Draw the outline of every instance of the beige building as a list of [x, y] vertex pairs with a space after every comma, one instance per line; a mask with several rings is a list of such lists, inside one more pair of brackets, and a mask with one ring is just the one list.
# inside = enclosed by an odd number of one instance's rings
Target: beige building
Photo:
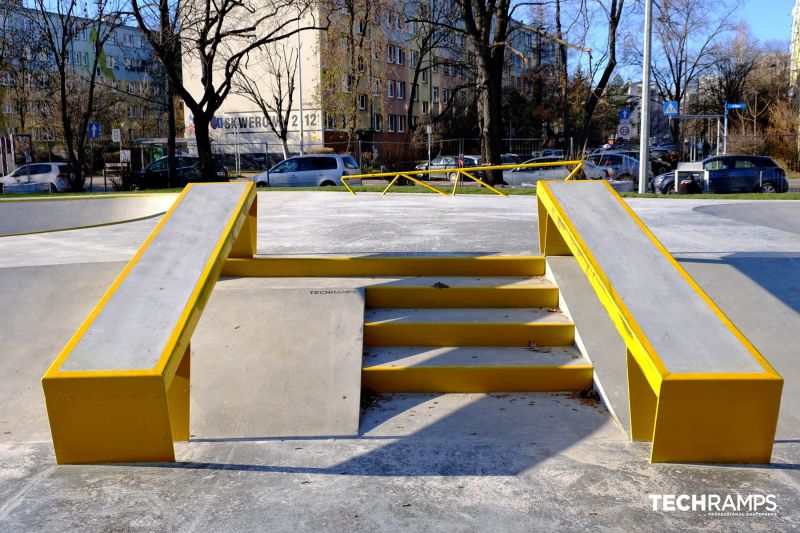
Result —
[[[461, 35], [454, 33], [442, 42], [440, 47], [427, 54], [420, 53], [417, 36], [426, 29], [409, 21], [418, 4], [405, 4], [395, 0], [388, 0], [368, 23], [358, 22], [358, 27], [348, 31], [344, 19], [333, 23], [327, 34], [317, 30], [303, 31], [280, 44], [292, 53], [299, 53], [301, 60], [297, 66], [288, 140], [290, 152], [319, 149], [326, 144], [341, 149], [342, 141], [354, 133], [361, 141], [390, 143], [405, 141], [410, 129], [443, 111], [448, 105], [463, 106], [468, 100], [466, 92], [457, 93], [456, 88], [468, 85], [473, 76], [474, 59]], [[267, 152], [277, 159], [281, 151], [280, 141], [271, 129], [261, 110], [249, 99], [232, 91], [212, 123], [212, 134], [215, 148], [228, 154], [236, 151], [258, 154]], [[517, 22], [505, 77], [510, 86], [522, 88], [527, 70], [556, 59], [553, 42], [543, 42], [541, 34]], [[242, 73], [251, 79], [258, 81], [265, 97], [270, 97], [270, 77], [260, 61], [251, 61]], [[351, 68], [349, 41], [358, 40], [365, 34], [370, 43], [357, 72]], [[197, 64], [189, 59], [183, 62], [184, 84], [201, 94]], [[193, 128], [191, 112], [186, 108], [186, 135], [192, 137]], [[422, 66], [416, 88], [413, 83], [416, 67], [420, 62]], [[312, 12], [304, 22], [310, 25], [320, 14]], [[411, 120], [406, 114], [413, 97], [415, 103]]]

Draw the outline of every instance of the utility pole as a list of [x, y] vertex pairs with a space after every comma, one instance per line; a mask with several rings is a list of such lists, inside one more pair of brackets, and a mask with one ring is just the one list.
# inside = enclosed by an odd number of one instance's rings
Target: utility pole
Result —
[[649, 161], [650, 106], [650, 66], [651, 58], [652, 26], [651, 22], [652, 14], [652, 0], [645, 0], [644, 38], [642, 88], [641, 103], [640, 146], [639, 169], [639, 194], [647, 193]]
[[297, 26], [297, 42], [298, 58], [297, 62], [298, 66], [298, 78], [299, 100], [299, 111], [300, 133], [300, 155], [304, 155], [304, 126], [303, 122], [304, 118], [303, 113], [303, 97], [302, 74], [302, 66], [301, 43], [300, 18], [298, 15]]

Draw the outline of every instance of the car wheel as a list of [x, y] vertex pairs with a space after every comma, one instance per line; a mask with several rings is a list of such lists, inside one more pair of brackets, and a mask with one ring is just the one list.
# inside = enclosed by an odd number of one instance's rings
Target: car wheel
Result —
[[140, 186], [137, 184], [130, 184], [128, 189], [131, 191], [137, 191], [141, 190]]
[[267, 186], [267, 183], [262, 181], [258, 181], [256, 184], [257, 187], [261, 187], [262, 188]]
[[55, 184], [51, 183], [50, 184], [50, 193], [57, 193], [58, 191], [58, 190]]
[[763, 183], [760, 188], [760, 192], [763, 193], [777, 193], [777, 189], [773, 183], [767, 182], [768, 183]]
[[664, 190], [664, 194], [674, 194], [675, 192], [674, 185], [672, 184], [670, 184], [666, 186]]
[[330, 186], [335, 186], [335, 183], [331, 181], [325, 181], [321, 183], [322, 188], [323, 187]]

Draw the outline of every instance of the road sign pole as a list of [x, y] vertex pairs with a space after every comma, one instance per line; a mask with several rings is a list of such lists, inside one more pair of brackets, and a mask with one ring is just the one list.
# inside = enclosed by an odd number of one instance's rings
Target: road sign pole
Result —
[[649, 158], [650, 103], [650, 69], [651, 53], [652, 31], [651, 19], [652, 5], [652, 0], [645, 0], [644, 38], [641, 106], [640, 141], [639, 174], [639, 194], [646, 193], [647, 189]]
[[724, 122], [723, 145], [723, 155], [727, 155], [727, 141], [728, 119], [728, 104], [726, 100], [724, 103]]

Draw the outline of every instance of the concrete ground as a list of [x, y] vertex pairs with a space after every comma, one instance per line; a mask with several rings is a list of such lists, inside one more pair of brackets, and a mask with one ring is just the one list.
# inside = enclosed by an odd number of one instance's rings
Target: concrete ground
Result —
[[[0, 239], [0, 284], [4, 313], [0, 332], [0, 531], [169, 531], [266, 530], [583, 531], [589, 529], [608, 531], [703, 529], [711, 531], [796, 531], [800, 526], [800, 365], [795, 332], [800, 329], [800, 202], [748, 202], [656, 199], [635, 199], [629, 203], [667, 247], [787, 380], [771, 466], [650, 465], [648, 444], [630, 443], [604, 407], [589, 399], [563, 394], [441, 395], [390, 395], [365, 397], [358, 438], [302, 438], [202, 439], [177, 445], [177, 464], [55, 466], [38, 380], [61, 347], [158, 220], [154, 219], [98, 228]], [[473, 196], [439, 198], [431, 195], [357, 196], [336, 193], [276, 192], [259, 194], [259, 254], [502, 254], [537, 253], [535, 197]], [[652, 511], [649, 494], [776, 494], [778, 508], [772, 516], [712, 516], [704, 512]]]

